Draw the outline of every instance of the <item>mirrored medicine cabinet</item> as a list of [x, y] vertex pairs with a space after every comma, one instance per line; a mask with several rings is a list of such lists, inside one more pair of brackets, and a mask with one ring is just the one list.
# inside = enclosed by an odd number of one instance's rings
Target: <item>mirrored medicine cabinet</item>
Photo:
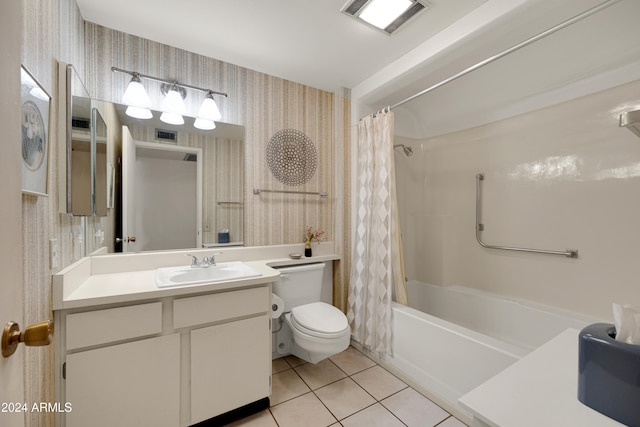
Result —
[[59, 63], [59, 82], [61, 97], [61, 106], [60, 141], [66, 141], [60, 145], [59, 159], [59, 204], [61, 213], [77, 216], [107, 216], [107, 162], [106, 158], [107, 126], [99, 111], [95, 108], [88, 92], [74, 67], [69, 64]]

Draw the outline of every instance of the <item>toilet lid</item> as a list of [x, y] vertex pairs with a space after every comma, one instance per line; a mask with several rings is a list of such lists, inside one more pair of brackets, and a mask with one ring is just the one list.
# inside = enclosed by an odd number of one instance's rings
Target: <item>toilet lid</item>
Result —
[[346, 316], [337, 308], [322, 302], [316, 302], [292, 308], [291, 313], [292, 321], [296, 324], [311, 332], [315, 332], [323, 334], [336, 334], [345, 331], [348, 327], [348, 322]]

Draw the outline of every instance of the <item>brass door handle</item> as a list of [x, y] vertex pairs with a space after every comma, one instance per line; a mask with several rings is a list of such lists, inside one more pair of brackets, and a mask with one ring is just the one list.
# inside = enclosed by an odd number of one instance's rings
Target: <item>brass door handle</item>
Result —
[[132, 243], [136, 242], [136, 238], [135, 236], [131, 236], [124, 239], [120, 238], [116, 238], [115, 241], [117, 243], [121, 243], [125, 242], [128, 243]]
[[54, 325], [52, 320], [47, 320], [27, 327], [22, 333], [18, 324], [12, 321], [6, 324], [2, 336], [1, 342], [2, 356], [7, 357], [13, 355], [21, 341], [28, 346], [42, 346], [49, 345], [52, 341], [54, 330]]

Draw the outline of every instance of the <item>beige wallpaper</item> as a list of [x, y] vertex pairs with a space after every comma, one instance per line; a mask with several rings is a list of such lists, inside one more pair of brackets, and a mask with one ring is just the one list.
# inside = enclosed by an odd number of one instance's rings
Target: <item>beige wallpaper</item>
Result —
[[[53, 97], [50, 128], [51, 154], [48, 197], [23, 196], [24, 281], [25, 325], [51, 318], [51, 275], [80, 257], [84, 253], [83, 220], [58, 213], [57, 168], [59, 144], [56, 119], [58, 115], [57, 61], [73, 64], [84, 79], [92, 96], [107, 101], [119, 101], [127, 83], [125, 76], [113, 74], [109, 69], [114, 66], [229, 93], [229, 98], [218, 101], [225, 122], [245, 125], [246, 131], [244, 182], [244, 237], [246, 245], [263, 245], [301, 242], [305, 226], [326, 230], [328, 240], [333, 240], [341, 257], [334, 274], [335, 300], [337, 306], [343, 308], [346, 292], [343, 288], [348, 272], [349, 203], [345, 202], [349, 194], [345, 177], [349, 163], [348, 91], [331, 93], [97, 26], [83, 21], [74, 0], [24, 0], [22, 62]], [[292, 188], [278, 182], [270, 173], [265, 163], [265, 146], [273, 134], [280, 129], [294, 129], [304, 132], [314, 143], [318, 156], [318, 168], [312, 179], [304, 185]], [[28, 403], [54, 401], [53, 364], [53, 346], [31, 349], [26, 352], [25, 399]], [[262, 194], [258, 196], [252, 194], [253, 188], [329, 192], [327, 199], [303, 196]], [[28, 413], [26, 417], [26, 426], [54, 426], [53, 414]], [[57, 239], [60, 246], [61, 262], [59, 268], [49, 269], [49, 239]], [[188, 106], [193, 111], [201, 101], [189, 98]], [[88, 228], [104, 222], [88, 219]], [[155, 102], [161, 97], [156, 89]], [[146, 90], [155, 93], [150, 85]]]
[[[74, 0], [24, 0], [23, 9], [22, 63], [29, 69], [39, 82], [53, 97], [50, 114], [50, 161], [48, 179], [48, 197], [23, 195], [23, 237], [25, 325], [52, 318], [51, 303], [51, 274], [58, 270], [50, 270], [48, 247], [49, 239], [57, 239], [60, 245], [61, 267], [68, 265], [74, 260], [73, 232], [81, 230], [81, 219], [58, 214], [57, 167], [59, 142], [57, 135], [58, 129], [56, 121], [58, 115], [57, 60], [77, 64], [81, 73], [84, 54], [84, 31], [83, 22]], [[53, 362], [54, 350], [53, 346], [25, 350], [25, 401], [29, 403], [54, 401]], [[26, 426], [54, 426], [53, 414], [31, 412], [26, 414]]]

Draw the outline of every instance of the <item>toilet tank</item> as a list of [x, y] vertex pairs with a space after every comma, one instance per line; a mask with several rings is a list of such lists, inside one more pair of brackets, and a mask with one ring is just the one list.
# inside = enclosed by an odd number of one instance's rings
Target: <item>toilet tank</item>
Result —
[[272, 292], [282, 298], [285, 304], [284, 311], [289, 311], [294, 307], [308, 303], [321, 301], [322, 286], [325, 263], [315, 263], [288, 267], [277, 267], [281, 274], [278, 280], [272, 284]]

